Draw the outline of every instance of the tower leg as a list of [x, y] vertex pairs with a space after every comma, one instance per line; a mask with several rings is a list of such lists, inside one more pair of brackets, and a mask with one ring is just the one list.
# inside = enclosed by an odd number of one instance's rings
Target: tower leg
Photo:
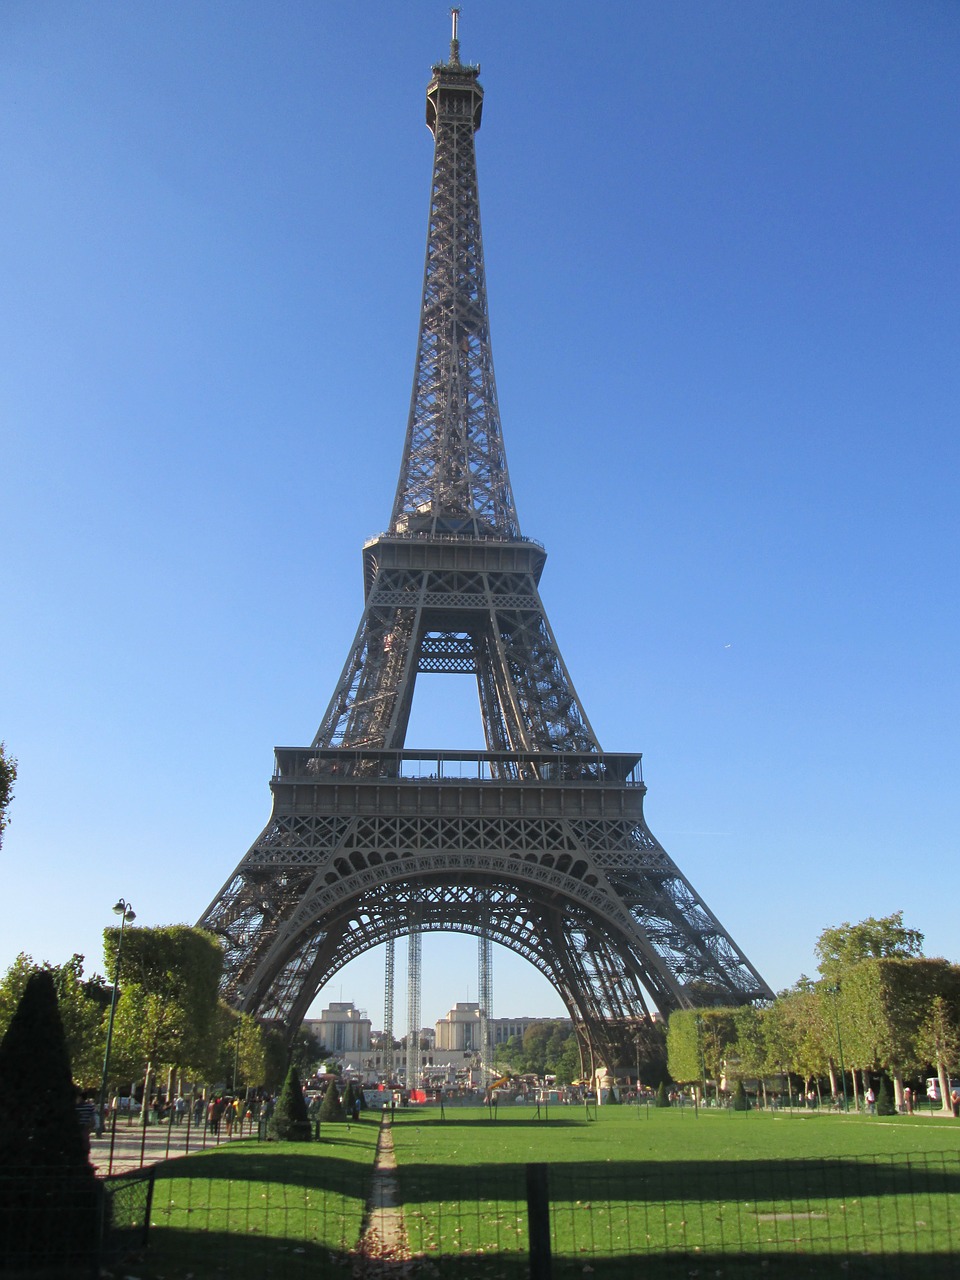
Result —
[[420, 1061], [421, 975], [422, 936], [419, 930], [415, 929], [409, 934], [408, 951], [408, 1029], [406, 1063], [406, 1087], [408, 1091], [420, 1087], [421, 1066]]
[[394, 1072], [394, 982], [395, 960], [395, 941], [391, 938], [385, 945], [385, 970], [384, 1045], [382, 1060], [383, 1073], [387, 1083], [392, 1079]]
[[493, 976], [492, 941], [488, 933], [484, 932], [479, 936], [478, 951], [478, 986], [480, 1025], [479, 1029], [480, 1037], [479, 1046], [481, 1057], [482, 1081], [486, 1081], [486, 1073], [493, 1068], [490, 1026], [493, 1002]]

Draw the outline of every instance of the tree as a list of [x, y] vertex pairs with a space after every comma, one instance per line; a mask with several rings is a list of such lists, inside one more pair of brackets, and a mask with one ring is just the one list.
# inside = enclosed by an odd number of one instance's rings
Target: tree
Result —
[[7, 753], [5, 742], [0, 742], [0, 847], [2, 847], [3, 834], [9, 824], [8, 809], [14, 795], [14, 787], [17, 777], [17, 760]]
[[302, 1078], [313, 1076], [327, 1051], [325, 1045], [312, 1033], [301, 1026], [294, 1035], [291, 1043], [290, 1060], [296, 1066]]
[[351, 1118], [353, 1113], [354, 1104], [358, 1095], [362, 1096], [362, 1092], [353, 1080], [348, 1080], [342, 1098], [342, 1107], [346, 1118]]
[[890, 1116], [896, 1114], [896, 1110], [887, 1080], [885, 1075], [881, 1077], [877, 1093], [876, 1108], [876, 1114], [879, 1116]]
[[839, 1006], [843, 1013], [843, 1041], [849, 1062], [863, 1071], [887, 1070], [893, 1079], [896, 1106], [903, 1104], [903, 1078], [906, 1073], [922, 1068], [931, 1059], [920, 1050], [920, 1028], [931, 1001], [938, 995], [955, 1004], [960, 998], [960, 969], [942, 959], [891, 957], [865, 960], [851, 967], [840, 989]]
[[669, 1073], [674, 1080], [684, 1083], [700, 1082], [705, 1076], [718, 1082], [736, 1058], [737, 1033], [736, 1010], [732, 1008], [708, 1008], [697, 1010], [679, 1010], [670, 1015], [667, 1036], [667, 1064]]
[[921, 932], [904, 926], [902, 910], [881, 918], [869, 917], [855, 925], [845, 922], [838, 926], [826, 928], [821, 933], [815, 948], [821, 975], [828, 982], [835, 984], [841, 981], [849, 967], [869, 958], [902, 957], [921, 957], [924, 937]]
[[736, 1034], [735, 1051], [739, 1061], [739, 1073], [741, 1078], [745, 1076], [755, 1078], [762, 1082], [767, 1066], [767, 1046], [764, 1031], [763, 1011], [752, 1005], [745, 1005], [734, 1010], [734, 1023]]
[[264, 1057], [263, 1084], [269, 1091], [274, 1092], [281, 1088], [288, 1069], [288, 1054], [286, 1042], [282, 1033], [274, 1028], [261, 1029]]
[[520, 1071], [523, 1058], [522, 1040], [516, 1035], [512, 1036], [494, 1046], [494, 1062], [499, 1067]]
[[[267, 1068], [266, 1034], [254, 1017], [246, 1013], [238, 1013], [222, 1000], [219, 1003], [219, 1023], [217, 1064], [214, 1074], [216, 1079], [224, 1081], [228, 1088], [232, 1088], [235, 1074], [239, 1093], [245, 1087], [264, 1085]], [[282, 1081], [285, 1062], [278, 1078]]]
[[523, 1060], [522, 1069], [542, 1077], [547, 1069], [547, 1047], [555, 1025], [549, 1022], [537, 1022], [527, 1027], [523, 1035]]
[[320, 1122], [344, 1121], [346, 1117], [336, 1080], [328, 1083], [324, 1093], [319, 1115]]
[[53, 976], [47, 969], [31, 973], [0, 1045], [0, 1093], [8, 1103], [0, 1135], [0, 1167], [7, 1176], [0, 1183], [0, 1254], [8, 1265], [35, 1266], [40, 1258], [58, 1272], [71, 1262], [87, 1271], [96, 1249], [99, 1187], [87, 1157], [86, 1142], [75, 1111], [75, 1093]]
[[295, 1066], [291, 1065], [289, 1069], [274, 1112], [271, 1123], [278, 1139], [290, 1141], [309, 1141], [311, 1137], [311, 1129], [299, 1074]]
[[[121, 988], [114, 1029], [114, 1079], [146, 1072], [144, 1082], [147, 1089], [152, 1071], [162, 1067], [188, 1068], [206, 1076], [214, 1071], [224, 1029], [217, 992], [223, 959], [219, 943], [213, 935], [183, 925], [152, 929], [129, 928], [125, 929], [119, 980]], [[119, 929], [105, 930], [105, 948], [109, 967], [115, 967]]]
[[557, 1078], [557, 1083], [566, 1085], [581, 1077], [582, 1067], [578, 1037], [575, 1032], [571, 1032], [565, 1042], [559, 1058], [554, 1064], [554, 1068]]
[[0, 982], [0, 1036], [6, 1030], [23, 995], [30, 977], [35, 973], [48, 972], [53, 978], [74, 1081], [85, 1087], [91, 1087], [99, 1082], [103, 1057], [105, 1033], [103, 1022], [104, 1011], [109, 1002], [109, 990], [100, 978], [84, 981], [83, 976], [83, 955], [74, 954], [64, 965], [37, 964], [28, 954], [20, 953]]
[[669, 1016], [667, 1036], [667, 1068], [672, 1079], [684, 1083], [702, 1080], [702, 1068], [699, 1047], [697, 1012], [693, 1010], [677, 1010]]
[[81, 1170], [89, 1165], [75, 1107], [75, 1090], [53, 976], [47, 969], [31, 973], [0, 1046], [0, 1089], [10, 1103], [5, 1123], [0, 1128], [0, 1168], [28, 1166]]
[[240, 1082], [248, 1087], [263, 1084], [266, 1068], [266, 1056], [262, 1029], [254, 1017], [247, 1013], [240, 1013], [239, 1017], [240, 1029], [239, 1033], [238, 1076]]
[[945, 1112], [950, 1109], [949, 1092], [949, 1079], [951, 1071], [960, 1063], [960, 1019], [956, 1002], [952, 1004], [941, 993], [930, 1000], [923, 1014], [917, 1037], [917, 1048], [919, 1059], [936, 1067], [939, 1082], [942, 1108]]

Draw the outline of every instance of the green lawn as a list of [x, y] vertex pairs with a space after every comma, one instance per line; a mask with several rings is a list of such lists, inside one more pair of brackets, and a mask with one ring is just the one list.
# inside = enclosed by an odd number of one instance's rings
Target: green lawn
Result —
[[372, 1118], [358, 1124], [324, 1126], [322, 1141], [309, 1144], [243, 1141], [166, 1163], [157, 1174], [151, 1216], [150, 1249], [135, 1273], [138, 1277], [177, 1280], [222, 1276], [259, 1278], [313, 1276], [342, 1267], [359, 1239], [378, 1135], [378, 1119]]
[[[554, 1107], [544, 1121], [529, 1107], [502, 1107], [494, 1123], [482, 1109], [397, 1111], [392, 1131], [409, 1245], [432, 1275], [519, 1277], [528, 1274], [526, 1166], [532, 1162], [548, 1165], [554, 1280], [594, 1273], [595, 1280], [638, 1275], [638, 1258], [649, 1275], [796, 1276], [812, 1274], [933, 1276], [960, 1274], [954, 1255], [960, 1251], [960, 1121], [778, 1113], [607, 1108], [588, 1121], [582, 1109]], [[350, 1266], [360, 1230], [380, 1118], [371, 1115], [359, 1125], [328, 1125], [318, 1145], [242, 1143], [170, 1163], [157, 1183], [148, 1263], [135, 1271], [144, 1280], [182, 1280], [220, 1275], [286, 1277], [337, 1273]]]
[[466, 1252], [473, 1274], [482, 1275], [492, 1250], [506, 1276], [511, 1260], [522, 1275], [527, 1237], [525, 1166], [529, 1161], [547, 1164], [555, 1277], [582, 1275], [585, 1264], [604, 1277], [634, 1276], [640, 1257], [655, 1275], [690, 1274], [691, 1256], [709, 1271], [731, 1276], [812, 1274], [833, 1257], [844, 1275], [873, 1274], [896, 1254], [901, 1275], [958, 1274], [953, 1250], [960, 1247], [960, 1166], [956, 1162], [960, 1125], [926, 1119], [772, 1113], [608, 1108], [588, 1122], [583, 1111], [554, 1107], [547, 1121], [534, 1120], [531, 1108], [502, 1107], [494, 1123], [484, 1111], [448, 1111], [445, 1123], [435, 1114], [398, 1113], [394, 1136], [407, 1229], [414, 1251], [438, 1259], [442, 1274], [463, 1274], [464, 1262], [452, 1256]]
[[589, 1112], [598, 1119], [586, 1121], [583, 1108], [551, 1106], [547, 1120], [535, 1120], [535, 1108], [507, 1104], [498, 1109], [496, 1122], [490, 1122], [486, 1108], [446, 1108], [446, 1122], [440, 1122], [438, 1109], [398, 1110], [395, 1120], [394, 1143], [401, 1166], [411, 1153], [418, 1162], [433, 1164], [459, 1164], [481, 1150], [497, 1164], [594, 1162], [625, 1158], [633, 1160], [720, 1159], [810, 1158], [960, 1150], [960, 1120], [898, 1116], [882, 1118], [853, 1114], [846, 1116], [813, 1112], [769, 1112], [682, 1108], [608, 1107]]

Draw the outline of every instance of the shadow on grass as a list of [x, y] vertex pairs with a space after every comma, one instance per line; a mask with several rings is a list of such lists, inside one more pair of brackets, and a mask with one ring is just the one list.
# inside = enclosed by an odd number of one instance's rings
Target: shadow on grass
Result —
[[393, 1123], [405, 1127], [413, 1125], [419, 1128], [441, 1127], [446, 1128], [474, 1128], [500, 1124], [509, 1126], [511, 1130], [528, 1128], [541, 1129], [546, 1124], [553, 1128], [574, 1127], [584, 1127], [586, 1123], [582, 1117], [553, 1117], [538, 1119], [535, 1114], [530, 1116], [511, 1113], [508, 1118], [501, 1117], [499, 1121], [495, 1115], [491, 1120], [477, 1109], [471, 1116], [449, 1115], [443, 1118], [438, 1114], [408, 1113], [394, 1119]]
[[[261, 1239], [220, 1232], [203, 1233], [169, 1230], [156, 1235], [146, 1255], [133, 1264], [139, 1280], [219, 1280], [226, 1275], [232, 1280], [298, 1280], [302, 1278], [354, 1275], [383, 1277], [427, 1275], [442, 1280], [528, 1280], [531, 1262], [525, 1251], [506, 1254], [472, 1254], [373, 1262], [364, 1266], [353, 1250], [329, 1248], [312, 1241]], [[721, 1276], [725, 1280], [799, 1280], [806, 1277], [838, 1276], [850, 1280], [870, 1280], [895, 1276], [903, 1280], [956, 1280], [960, 1269], [956, 1255], [907, 1253], [866, 1257], [857, 1253], [805, 1254], [745, 1254], [703, 1251], [610, 1258], [582, 1255], [552, 1257], [552, 1280], [581, 1280], [586, 1272], [595, 1280], [687, 1280], [692, 1276]]]
[[203, 1280], [207, 1277], [228, 1277], [232, 1280], [263, 1280], [264, 1275], [274, 1280], [296, 1280], [300, 1277], [308, 1277], [349, 1274], [352, 1257], [348, 1250], [331, 1248], [319, 1242], [307, 1239], [266, 1237], [232, 1232], [184, 1230], [168, 1227], [151, 1233], [149, 1246], [145, 1254], [128, 1264], [139, 1280]]
[[[686, 1280], [690, 1277], [716, 1276], [728, 1280], [801, 1280], [808, 1277], [836, 1276], [851, 1280], [891, 1280], [957, 1280], [957, 1260], [951, 1255], [906, 1254], [866, 1257], [857, 1254], [803, 1255], [750, 1255], [702, 1252], [672, 1256], [645, 1255], [641, 1258], [591, 1258], [589, 1264], [592, 1280], [635, 1280], [641, 1276], [646, 1280]], [[582, 1280], [585, 1268], [584, 1258], [553, 1258], [552, 1280]], [[441, 1277], [455, 1276], [456, 1268], [438, 1270]], [[523, 1271], [502, 1274], [498, 1268], [497, 1274], [524, 1275]]]
[[[862, 1157], [854, 1161], [828, 1158], [783, 1162], [774, 1160], [697, 1162], [693, 1161], [652, 1162], [550, 1163], [548, 1174], [551, 1203], [593, 1200], [652, 1202], [787, 1202], [801, 1205], [809, 1201], [878, 1197], [960, 1195], [960, 1154], [950, 1153], [944, 1156]], [[398, 1172], [404, 1204], [460, 1199], [525, 1199], [525, 1166], [521, 1164], [431, 1165], [404, 1161]]]
[[256, 1147], [243, 1149], [222, 1148], [215, 1152], [202, 1153], [172, 1160], [158, 1167], [156, 1173], [158, 1192], [163, 1184], [174, 1184], [185, 1179], [196, 1183], [201, 1180], [263, 1183], [340, 1192], [351, 1195], [364, 1194], [369, 1182], [376, 1144], [366, 1144], [368, 1159], [349, 1159], [335, 1154], [342, 1143], [326, 1145], [321, 1142], [294, 1146], [290, 1144], [261, 1144]]

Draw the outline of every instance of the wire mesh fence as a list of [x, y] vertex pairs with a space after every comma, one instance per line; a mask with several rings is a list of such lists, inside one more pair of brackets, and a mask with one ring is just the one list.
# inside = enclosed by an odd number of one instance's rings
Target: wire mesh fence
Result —
[[6, 1275], [41, 1273], [48, 1278], [98, 1276], [102, 1266], [147, 1246], [154, 1170], [99, 1181], [91, 1171], [69, 1172], [45, 1169], [6, 1169], [0, 1172], [0, 1271]]
[[736, 1161], [620, 1161], [586, 1164], [448, 1166], [404, 1164], [397, 1171], [392, 1240], [371, 1251], [368, 1247], [372, 1213], [370, 1168], [335, 1159], [311, 1162], [312, 1174], [283, 1154], [267, 1178], [237, 1159], [228, 1178], [190, 1173], [177, 1160], [150, 1172], [103, 1180], [0, 1173], [0, 1272], [85, 1277], [134, 1255], [140, 1278], [269, 1277], [388, 1275], [404, 1267], [428, 1276], [488, 1276], [553, 1280], [707, 1276], [740, 1277], [900, 1277], [907, 1280], [960, 1278], [960, 1152], [851, 1158]]
[[146, 1265], [137, 1275], [187, 1276], [231, 1276], [231, 1280], [287, 1278], [341, 1274], [357, 1254], [371, 1173], [366, 1167], [334, 1160], [316, 1163], [316, 1175], [306, 1175], [300, 1170], [274, 1169], [270, 1181], [242, 1175], [224, 1179], [176, 1175], [177, 1163], [166, 1166], [156, 1185], [151, 1221], [150, 1246]]
[[603, 1275], [638, 1275], [638, 1262], [645, 1262], [653, 1275], [668, 1277], [721, 1272], [723, 1276], [800, 1276], [831, 1272], [838, 1275], [960, 1277], [960, 1154], [952, 1152], [839, 1159], [703, 1163], [682, 1161], [656, 1164], [554, 1165], [549, 1171], [553, 1275], [558, 1278], [582, 1274], [584, 1260], [604, 1261]]
[[[816, 1275], [960, 1278], [960, 1153], [752, 1162], [620, 1162], [544, 1165], [541, 1192], [524, 1183], [524, 1169], [443, 1169], [443, 1194], [436, 1194], [436, 1171], [412, 1169], [402, 1179], [404, 1218], [412, 1256], [435, 1260], [438, 1274], [484, 1274], [494, 1256], [501, 1265], [496, 1275], [526, 1275], [563, 1280], [590, 1275], [597, 1277], [794, 1277]], [[538, 1207], [548, 1223], [548, 1244], [534, 1257]]]

